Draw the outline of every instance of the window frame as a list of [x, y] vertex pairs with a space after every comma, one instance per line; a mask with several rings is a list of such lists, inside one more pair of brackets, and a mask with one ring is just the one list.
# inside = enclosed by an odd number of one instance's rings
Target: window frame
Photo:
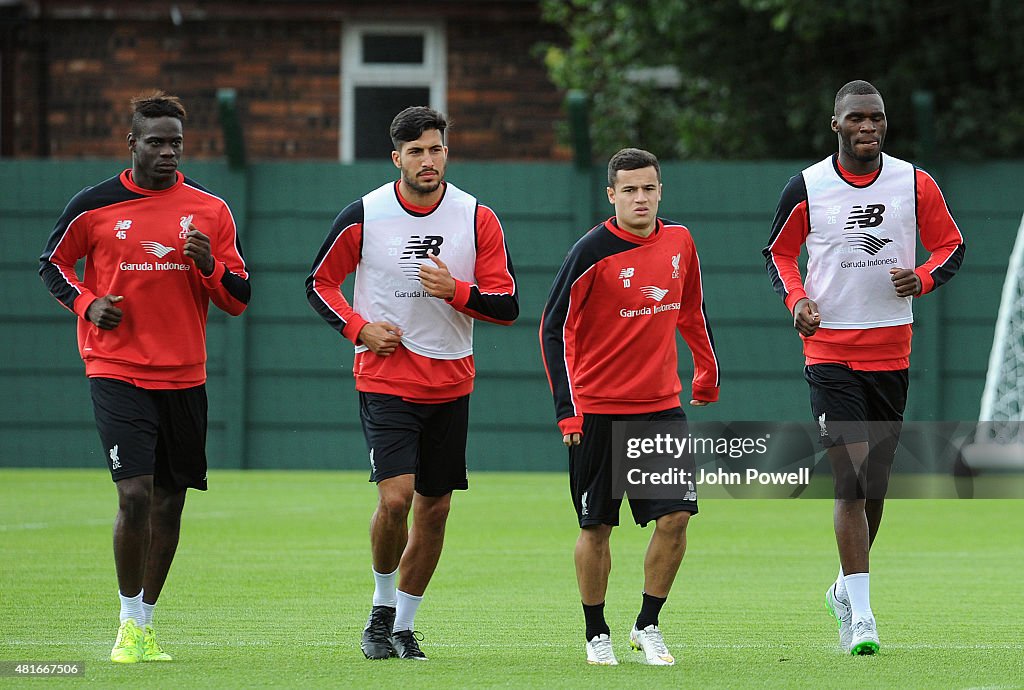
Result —
[[[375, 21], [354, 21], [343, 24], [341, 40], [341, 109], [339, 147], [339, 159], [345, 163], [355, 162], [356, 139], [355, 124], [355, 94], [357, 87], [412, 87], [427, 88], [430, 94], [430, 106], [444, 112], [446, 108], [447, 82], [447, 52], [444, 22], [426, 20], [397, 22]], [[422, 35], [424, 40], [424, 58], [422, 64], [384, 63], [364, 63], [362, 53], [362, 41], [365, 34]]]

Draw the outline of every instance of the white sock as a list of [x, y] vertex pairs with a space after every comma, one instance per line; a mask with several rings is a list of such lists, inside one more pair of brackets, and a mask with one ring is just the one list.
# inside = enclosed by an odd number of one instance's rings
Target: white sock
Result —
[[373, 597], [373, 606], [386, 606], [394, 608], [397, 604], [396, 595], [396, 580], [397, 568], [392, 572], [388, 574], [382, 574], [371, 568], [374, 577], [375, 587]]
[[397, 589], [397, 597], [396, 616], [393, 628], [393, 632], [405, 630], [414, 630], [414, 621], [417, 610], [423, 599], [423, 597], [408, 594]]
[[148, 604], [142, 601], [141, 606], [142, 608], [143, 622], [140, 626], [151, 625], [153, 620], [153, 614], [156, 604]]
[[841, 599], [848, 598], [848, 594], [846, 588], [842, 566], [840, 566], [837, 578], [835, 583], [836, 587], [836, 595]]
[[119, 596], [121, 605], [120, 612], [120, 622], [122, 623], [129, 618], [134, 620], [137, 625], [142, 625], [143, 615], [142, 603], [143, 593], [141, 590], [135, 597], [127, 597], [119, 592]]
[[852, 611], [852, 618], [854, 623], [860, 620], [873, 618], [873, 614], [870, 604], [870, 598], [869, 573], [859, 573], [851, 575], [846, 575], [844, 579], [848, 594], [850, 599]]

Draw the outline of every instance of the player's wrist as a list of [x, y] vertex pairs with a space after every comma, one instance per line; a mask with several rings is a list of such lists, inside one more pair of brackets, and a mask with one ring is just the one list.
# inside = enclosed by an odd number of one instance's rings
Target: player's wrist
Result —
[[91, 321], [89, 315], [89, 311], [93, 304], [97, 301], [98, 297], [94, 294], [90, 292], [83, 292], [74, 300], [73, 309], [78, 316], [84, 320]]
[[803, 300], [810, 300], [806, 293], [800, 290], [790, 293], [786, 298], [785, 303], [790, 312], [791, 315], [795, 315], [797, 305]]
[[203, 267], [196, 263], [196, 267], [200, 274], [202, 281], [210, 288], [216, 288], [220, 283], [221, 279], [226, 271], [226, 266], [221, 262], [216, 261], [212, 256], [209, 261], [211, 261], [210, 272], [208, 273], [203, 270]]
[[575, 433], [582, 434], [583, 416], [573, 416], [558, 421], [558, 426], [563, 436], [570, 435]]
[[446, 301], [456, 307], [464, 306], [467, 302], [469, 297], [470, 289], [469, 283], [453, 278], [454, 283], [452, 296], [450, 298], [446, 298]]
[[356, 345], [361, 344], [361, 340], [362, 330], [370, 323], [361, 317], [356, 316], [346, 324], [342, 330], [342, 335]]

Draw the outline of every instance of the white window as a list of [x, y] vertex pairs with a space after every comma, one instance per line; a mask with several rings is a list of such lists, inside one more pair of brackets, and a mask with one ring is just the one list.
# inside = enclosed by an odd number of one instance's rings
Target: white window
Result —
[[395, 115], [407, 106], [426, 105], [444, 112], [446, 107], [446, 52], [444, 26], [439, 22], [353, 22], [345, 25], [342, 34], [341, 61], [341, 130], [340, 157], [343, 162], [387, 159], [392, 149], [388, 128]]

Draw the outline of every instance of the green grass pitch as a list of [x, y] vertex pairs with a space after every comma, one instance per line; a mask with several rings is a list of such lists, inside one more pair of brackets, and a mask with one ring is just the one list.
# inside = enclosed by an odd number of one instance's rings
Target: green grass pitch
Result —
[[[363, 660], [358, 644], [371, 596], [367, 529], [376, 494], [363, 472], [212, 472], [208, 493], [189, 492], [181, 544], [157, 611], [157, 627], [174, 663], [118, 666], [107, 661], [117, 626], [117, 601], [110, 541], [116, 494], [106, 472], [87, 470], [1, 470], [0, 475], [0, 660], [85, 662], [85, 677], [61, 683], [165, 687], [609, 687], [1004, 688], [1024, 685], [1024, 593], [1024, 503], [1016, 500], [891, 500], [872, 557], [872, 600], [883, 644], [879, 656], [852, 658], [837, 651], [835, 625], [824, 612], [823, 592], [837, 571], [829, 500], [707, 499], [690, 525], [688, 554], [660, 622], [678, 662], [674, 668], [644, 667], [628, 649], [627, 634], [640, 602], [642, 559], [649, 533], [627, 523], [613, 533], [613, 568], [606, 609], [621, 666], [610, 668], [589, 667], [584, 663], [582, 620], [571, 557], [577, 532], [563, 474], [474, 473], [470, 490], [455, 495], [443, 557], [417, 618], [429, 663]], [[28, 687], [39, 680], [6, 678], [0, 684]]]

